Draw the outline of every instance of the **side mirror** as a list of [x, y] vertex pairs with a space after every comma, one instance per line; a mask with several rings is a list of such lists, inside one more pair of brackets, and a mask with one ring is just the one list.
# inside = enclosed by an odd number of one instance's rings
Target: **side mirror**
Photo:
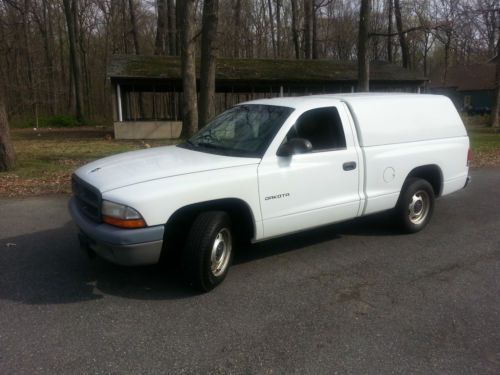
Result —
[[287, 142], [283, 144], [278, 148], [277, 152], [277, 156], [283, 157], [287, 157], [296, 154], [301, 154], [309, 152], [312, 150], [312, 145], [310, 141], [306, 139], [302, 138], [292, 138]]

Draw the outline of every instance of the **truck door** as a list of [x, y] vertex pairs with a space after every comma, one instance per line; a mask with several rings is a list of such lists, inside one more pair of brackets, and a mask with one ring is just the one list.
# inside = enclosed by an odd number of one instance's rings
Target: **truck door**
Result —
[[281, 143], [293, 138], [303, 138], [312, 143], [311, 152], [289, 156], [277, 156], [275, 150], [267, 152], [258, 168], [259, 188], [264, 234], [266, 238], [347, 219], [357, 217], [360, 201], [358, 189], [359, 175], [359, 165], [358, 154], [354, 141], [354, 135], [348, 123], [343, 107], [331, 107], [310, 109], [302, 113], [288, 131]]

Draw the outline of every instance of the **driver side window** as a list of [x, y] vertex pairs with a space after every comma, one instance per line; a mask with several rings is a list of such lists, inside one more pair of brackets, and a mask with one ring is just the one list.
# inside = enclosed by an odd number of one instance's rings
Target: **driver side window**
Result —
[[334, 107], [328, 107], [324, 108], [314, 109], [303, 113], [298, 119], [294, 126], [290, 129], [286, 137], [286, 142], [293, 138], [304, 138], [311, 142], [312, 146], [312, 152], [326, 151], [346, 148], [346, 143], [345, 136], [338, 110]]

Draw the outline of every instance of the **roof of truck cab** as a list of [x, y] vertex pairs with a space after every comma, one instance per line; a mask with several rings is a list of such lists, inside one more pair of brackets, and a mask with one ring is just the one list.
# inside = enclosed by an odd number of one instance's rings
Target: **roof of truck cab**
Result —
[[349, 94], [314, 95], [299, 97], [284, 97], [251, 101], [245, 104], [260, 104], [291, 107], [302, 111], [328, 106], [328, 103], [341, 101], [347, 103], [356, 127], [360, 145], [364, 147], [456, 137], [462, 137], [467, 135], [463, 122], [450, 99], [442, 95], [395, 93], [354, 93]]
[[441, 95], [421, 94], [407, 93], [340, 93], [338, 94], [329, 94], [313, 95], [293, 97], [282, 97], [259, 99], [242, 103], [239, 104], [260, 104], [291, 107], [296, 108], [302, 106], [305, 104], [314, 104], [315, 101], [320, 105], [324, 105], [325, 101], [330, 99], [339, 100], [349, 103], [373, 101], [382, 101], [400, 99], [408, 99], [412, 98], [417, 99], [434, 99], [438, 97], [444, 97]]

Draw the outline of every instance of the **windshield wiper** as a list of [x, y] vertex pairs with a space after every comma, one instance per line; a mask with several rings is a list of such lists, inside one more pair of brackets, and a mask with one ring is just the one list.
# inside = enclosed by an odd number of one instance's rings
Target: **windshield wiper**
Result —
[[197, 146], [205, 147], [205, 148], [222, 149], [228, 149], [226, 148], [212, 143], [206, 142], [197, 142], [196, 145]]
[[205, 148], [209, 149], [213, 149], [221, 152], [225, 154], [226, 155], [228, 155], [235, 151], [235, 150], [229, 147], [224, 147], [224, 146], [206, 142], [198, 142], [197, 141], [196, 146]]

